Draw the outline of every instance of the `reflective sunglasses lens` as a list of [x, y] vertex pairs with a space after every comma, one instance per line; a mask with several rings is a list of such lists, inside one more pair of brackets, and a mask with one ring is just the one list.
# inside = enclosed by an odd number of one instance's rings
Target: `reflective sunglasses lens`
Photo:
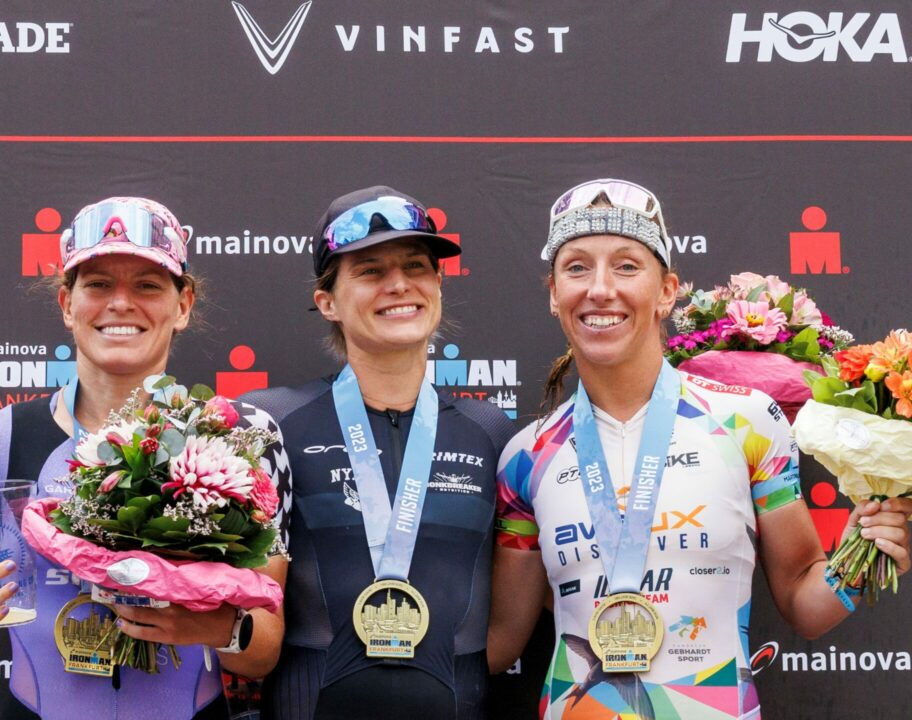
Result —
[[430, 227], [427, 217], [420, 208], [399, 198], [385, 198], [356, 206], [342, 214], [329, 225], [324, 233], [324, 238], [327, 239], [330, 251], [365, 238], [370, 233], [372, 220], [375, 215], [380, 215], [389, 226], [396, 230], [414, 230], [429, 231]]

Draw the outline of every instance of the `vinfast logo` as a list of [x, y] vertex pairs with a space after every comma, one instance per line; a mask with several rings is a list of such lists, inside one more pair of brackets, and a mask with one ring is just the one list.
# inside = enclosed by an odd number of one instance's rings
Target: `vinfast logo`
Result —
[[[342, 50], [346, 53], [360, 52], [426, 54], [430, 53], [492, 55], [512, 52], [523, 56], [534, 52], [560, 54], [564, 52], [565, 39], [570, 30], [570, 26], [515, 26], [508, 28], [489, 26], [476, 26], [448, 25], [442, 26], [378, 24], [371, 26], [350, 23], [334, 25], [335, 34]], [[313, 1], [300, 4], [274, 38], [264, 31], [247, 6], [232, 0], [232, 6], [244, 32], [262, 66], [273, 76], [281, 70], [300, 33]]]
[[875, 16], [868, 12], [848, 13], [832, 12], [825, 18], [811, 12], [797, 11], [780, 16], [776, 13], [764, 13], [762, 18], [749, 19], [746, 13], [733, 13], [726, 56], [727, 63], [738, 63], [749, 45], [757, 45], [756, 62], [771, 62], [774, 53], [787, 62], [807, 62], [818, 60], [833, 62], [847, 57], [851, 62], [871, 62], [877, 55], [885, 55], [898, 64], [909, 62], [897, 13], [882, 13]]
[[50, 22], [44, 23], [22, 22], [6, 22], [0, 21], [0, 53], [10, 53], [27, 54], [41, 52], [51, 54], [70, 53], [70, 44], [66, 39], [72, 28], [73, 24], [68, 22]]
[[242, 27], [260, 62], [269, 73], [274, 75], [282, 68], [296, 40], [310, 9], [312, 2], [308, 1], [300, 5], [274, 40], [270, 38], [260, 27], [248, 10], [240, 2], [231, 2]]
[[750, 659], [751, 672], [755, 675], [769, 667], [777, 667], [783, 672], [873, 672], [896, 671], [909, 672], [912, 668], [912, 657], [908, 651], [873, 651], [841, 650], [831, 644], [826, 651], [808, 652], [789, 652], [781, 651], [778, 642], [770, 641], [761, 646]]

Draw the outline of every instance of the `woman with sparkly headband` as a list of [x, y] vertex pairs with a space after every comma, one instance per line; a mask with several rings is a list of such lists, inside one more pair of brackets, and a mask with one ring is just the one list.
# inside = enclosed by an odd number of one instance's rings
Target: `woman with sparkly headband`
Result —
[[[859, 602], [859, 588], [833, 593], [824, 572], [826, 560], [799, 488], [798, 457], [786, 423], [770, 398], [755, 390], [724, 386], [676, 371], [663, 360], [662, 322], [674, 305], [679, 280], [670, 268], [671, 247], [657, 198], [631, 181], [605, 179], [584, 183], [564, 193], [552, 207], [549, 237], [541, 256], [549, 263], [550, 307], [567, 337], [568, 352], [556, 361], [546, 391], [547, 417], [523, 429], [510, 443], [499, 461], [497, 535], [488, 654], [492, 672], [508, 668], [524, 647], [539, 614], [549, 584], [553, 599], [557, 639], [540, 706], [543, 719], [622, 718], [702, 720], [706, 717], [759, 718], [759, 704], [751, 677], [747, 636], [753, 569], [758, 556], [780, 613], [803, 636], [815, 638], [845, 619]], [[908, 517], [912, 499], [860, 503], [851, 513], [845, 534], [857, 525], [906, 572], [910, 568]], [[559, 406], [562, 378], [573, 363], [580, 379], [575, 395]]]
[[389, 186], [377, 186], [354, 191], [334, 200], [319, 223], [314, 242], [315, 305], [331, 326], [330, 345], [344, 365], [340, 373], [293, 388], [277, 388], [253, 393], [247, 398], [277, 418], [291, 459], [294, 488], [289, 549], [291, 556], [285, 596], [285, 634], [276, 670], [264, 681], [262, 717], [286, 720], [388, 720], [403, 718], [478, 720], [485, 717], [486, 645], [497, 458], [513, 431], [508, 418], [490, 402], [454, 398], [445, 388], [434, 388], [426, 378], [428, 346], [441, 320], [441, 259], [458, 255], [459, 246], [438, 233], [424, 205]]
[[[174, 215], [160, 203], [138, 197], [109, 198], [83, 208], [61, 238], [62, 275], [57, 295], [65, 326], [72, 333], [76, 349], [76, 374], [66, 386], [49, 398], [7, 406], [0, 411], [0, 477], [34, 479], [38, 497], [67, 495], [72, 490], [58, 481], [68, 473], [67, 463], [81, 434], [96, 432], [112, 410], [119, 409], [147, 376], [163, 373], [174, 337], [187, 327], [195, 298], [196, 280], [187, 272], [186, 235]], [[1, 717], [16, 720], [38, 717], [48, 720], [203, 720], [229, 718], [218, 663], [205, 663], [203, 644], [217, 649], [224, 668], [251, 675], [263, 674], [261, 640], [271, 632], [281, 633], [281, 619], [259, 609], [248, 615], [226, 605], [210, 613], [193, 613], [176, 604], [163, 609], [118, 607], [122, 632], [140, 639], [180, 645], [181, 669], [159, 656], [159, 674], [118, 667], [112, 677], [66, 672], [55, 639], [55, 626], [66, 621], [65, 607], [86, 589], [69, 572], [40, 557], [37, 561], [38, 615], [35, 622], [10, 629], [13, 657], [10, 687], [18, 706], [0, 712]], [[237, 403], [242, 423], [267, 423], [266, 415]], [[4, 603], [17, 589], [8, 583], [0, 591], [0, 618], [9, 611]], [[245, 615], [247, 650], [240, 647], [236, 627]], [[285, 561], [274, 557], [266, 572], [279, 577]], [[274, 461], [281, 448], [278, 444], [268, 449], [266, 459]], [[13, 568], [1, 566], [0, 578]], [[251, 617], [257, 621], [250, 633]]]

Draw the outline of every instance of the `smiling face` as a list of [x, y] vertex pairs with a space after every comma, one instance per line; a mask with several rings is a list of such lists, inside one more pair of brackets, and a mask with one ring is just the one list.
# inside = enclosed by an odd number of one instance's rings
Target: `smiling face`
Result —
[[441, 272], [435, 269], [427, 247], [418, 240], [403, 240], [387, 242], [340, 255], [338, 272], [332, 289], [317, 289], [314, 294], [315, 304], [326, 319], [338, 323], [345, 340], [348, 353], [358, 352], [369, 354], [419, 349], [425, 353], [428, 340], [439, 324], [441, 316]]
[[127, 255], [107, 255], [80, 264], [73, 286], [61, 288], [58, 297], [65, 325], [73, 334], [77, 349], [79, 373], [100, 372], [104, 374], [144, 376], [164, 370], [173, 334], [186, 328], [194, 297], [189, 287], [178, 292], [170, 273], [162, 267], [139, 257]]
[[558, 252], [549, 281], [551, 311], [558, 316], [582, 373], [588, 366], [595, 370], [618, 367], [629, 363], [642, 365], [661, 351], [661, 322], [674, 305], [678, 283], [677, 275], [666, 271], [649, 249], [638, 241], [615, 235], [597, 235], [579, 238], [565, 243]]

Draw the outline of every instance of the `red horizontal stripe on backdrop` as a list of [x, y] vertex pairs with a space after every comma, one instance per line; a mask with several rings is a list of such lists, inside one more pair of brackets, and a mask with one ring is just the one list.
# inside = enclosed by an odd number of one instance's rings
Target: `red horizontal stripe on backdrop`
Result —
[[694, 136], [538, 137], [486, 136], [393, 136], [323, 135], [206, 135], [184, 136], [76, 136], [54, 135], [0, 135], [0, 142], [5, 143], [317, 143], [428, 143], [461, 144], [628, 144], [669, 143], [707, 143], [862, 142], [912, 142], [912, 135], [716, 135]]

